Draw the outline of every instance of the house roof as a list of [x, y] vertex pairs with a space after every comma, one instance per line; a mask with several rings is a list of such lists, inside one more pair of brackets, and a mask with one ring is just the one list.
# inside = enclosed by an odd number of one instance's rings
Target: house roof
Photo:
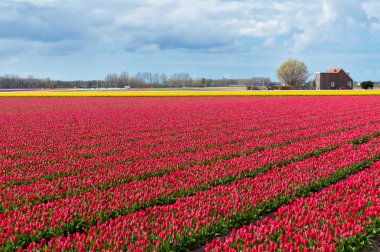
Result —
[[330, 73], [338, 73], [342, 70], [344, 69], [338, 68], [330, 68], [330, 70], [329, 68], [327, 72]]
[[345, 72], [342, 68], [331, 68], [326, 71], [328, 72], [317, 72], [315, 73], [321, 75], [325, 76], [329, 76], [330, 77], [339, 75], [338, 76], [340, 75], [337, 74], [342, 74], [342, 73], [346, 75], [351, 81], [353, 81], [352, 77], [350, 77], [349, 73]]

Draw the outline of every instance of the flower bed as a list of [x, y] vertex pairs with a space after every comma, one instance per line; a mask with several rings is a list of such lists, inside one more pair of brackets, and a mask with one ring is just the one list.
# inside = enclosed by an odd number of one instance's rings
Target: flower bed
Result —
[[[258, 220], [264, 215], [303, 197], [309, 197], [313, 192], [329, 188], [342, 179], [349, 178], [378, 160], [380, 155], [380, 114], [377, 109], [380, 105], [380, 100], [375, 97], [295, 97], [279, 98], [209, 97], [199, 98], [182, 98], [5, 98], [0, 99], [0, 129], [3, 133], [0, 142], [0, 250], [12, 251], [25, 249], [44, 250], [186, 250], [207, 242], [218, 250], [218, 246], [227, 246], [233, 249], [246, 244], [235, 237], [233, 243], [211, 242], [215, 237]], [[364, 232], [343, 237], [337, 230], [330, 245], [359, 247], [363, 238], [368, 236], [377, 222], [370, 229], [366, 226]], [[246, 247], [267, 245], [263, 242], [251, 243]], [[320, 247], [320, 243], [311, 243], [310, 248]], [[275, 244], [281, 245], [276, 237]]]

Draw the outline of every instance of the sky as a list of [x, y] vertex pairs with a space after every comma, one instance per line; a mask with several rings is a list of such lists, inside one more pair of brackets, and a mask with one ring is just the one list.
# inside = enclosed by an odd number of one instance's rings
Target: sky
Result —
[[305, 62], [311, 75], [315, 72], [323, 72], [330, 68], [337, 67], [342, 68], [352, 76], [355, 81], [371, 80], [380, 82], [380, 0], [195, 0], [0, 0], [0, 75], [15, 74], [24, 77], [30, 76], [66, 80], [103, 80], [107, 74], [126, 71], [130, 74], [147, 71], [171, 74], [183, 72], [189, 73], [193, 78], [203, 77], [210, 78], [232, 78], [269, 77], [277, 82], [276, 72], [280, 65], [288, 59], [295, 59]]

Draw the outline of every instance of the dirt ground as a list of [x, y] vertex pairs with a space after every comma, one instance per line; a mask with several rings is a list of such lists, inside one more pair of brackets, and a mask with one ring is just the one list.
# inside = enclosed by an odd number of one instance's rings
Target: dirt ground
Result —
[[359, 251], [362, 252], [380, 252], [380, 235], [378, 236], [374, 239], [372, 241], [370, 245], [368, 245]]

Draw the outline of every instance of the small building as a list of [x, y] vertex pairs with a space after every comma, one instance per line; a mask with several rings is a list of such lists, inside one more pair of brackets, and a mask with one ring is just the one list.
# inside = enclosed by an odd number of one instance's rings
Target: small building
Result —
[[353, 89], [353, 81], [349, 74], [344, 71], [343, 69], [339, 68], [331, 68], [333, 69], [328, 69], [328, 71], [323, 73], [319, 72], [315, 73], [315, 88], [318, 90], [324, 90], [345, 89]]

